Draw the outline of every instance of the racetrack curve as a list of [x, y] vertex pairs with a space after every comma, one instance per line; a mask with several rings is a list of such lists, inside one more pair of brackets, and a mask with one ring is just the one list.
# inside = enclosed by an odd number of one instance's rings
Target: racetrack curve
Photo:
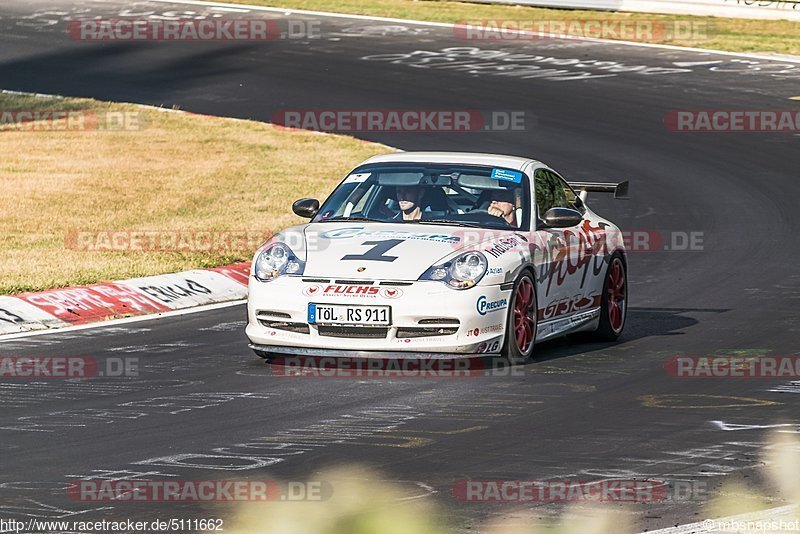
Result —
[[[630, 253], [630, 318], [623, 338], [614, 345], [560, 340], [541, 345], [522, 376], [463, 379], [303, 379], [277, 376], [246, 348], [243, 305], [180, 316], [0, 342], [1, 355], [89, 355], [100, 359], [124, 355], [140, 357], [139, 378], [0, 383], [0, 452], [0, 516], [119, 518], [215, 515], [217, 507], [150, 503], [90, 503], [70, 501], [63, 489], [64, 481], [100, 476], [124, 478], [170, 476], [182, 479], [251, 477], [303, 480], [325, 466], [359, 462], [441, 504], [458, 531], [478, 528], [483, 521], [520, 506], [458, 502], [450, 490], [460, 480], [631, 477], [707, 482], [711, 497], [723, 481], [756, 478], [767, 429], [723, 430], [711, 421], [742, 425], [798, 424], [799, 388], [771, 391], [788, 380], [672, 379], [662, 367], [669, 356], [747, 353], [797, 355], [800, 240], [797, 236], [800, 154], [793, 134], [673, 133], [662, 122], [668, 111], [686, 109], [796, 109], [800, 65], [688, 51], [578, 41], [466, 42], [447, 28], [274, 13], [270, 16], [320, 21], [321, 39], [256, 43], [101, 43], [70, 40], [65, 31], [67, 17], [172, 16], [191, 10], [195, 16], [235, 16], [213, 8], [159, 2], [6, 0], [0, 10], [0, 88], [144, 103], [216, 115], [266, 120], [283, 109], [462, 109], [524, 111], [530, 120], [525, 131], [453, 133], [360, 133], [356, 135], [402, 148], [496, 152], [540, 158], [574, 180], [631, 180], [631, 201], [592, 196], [591, 206], [626, 230], [703, 234], [702, 250]], [[667, 501], [625, 508], [643, 530], [695, 520], [705, 500], [701, 495], [687, 502]], [[524, 79], [489, 64], [491, 50], [529, 55], [515, 61], [568, 71]], [[274, 465], [259, 467], [246, 443], [292, 443], [290, 455], [273, 448]], [[543, 520], [561, 512], [565, 503], [527, 503], [521, 506]], [[435, 62], [415, 63], [417, 57], [437, 58]], [[363, 417], [370, 425], [352, 425]]]

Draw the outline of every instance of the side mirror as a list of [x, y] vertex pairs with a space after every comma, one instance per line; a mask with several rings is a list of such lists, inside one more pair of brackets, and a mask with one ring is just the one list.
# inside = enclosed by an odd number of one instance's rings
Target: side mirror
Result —
[[293, 212], [300, 217], [311, 218], [315, 216], [319, 210], [320, 205], [318, 199], [304, 198], [294, 202], [292, 206]]
[[569, 208], [555, 207], [550, 209], [544, 214], [543, 221], [548, 227], [557, 228], [563, 228], [575, 226], [581, 223], [583, 219], [583, 215], [579, 211]]

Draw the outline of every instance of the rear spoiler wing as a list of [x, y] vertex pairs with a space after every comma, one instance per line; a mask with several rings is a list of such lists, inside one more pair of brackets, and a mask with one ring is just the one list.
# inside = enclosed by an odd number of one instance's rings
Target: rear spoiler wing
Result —
[[613, 193], [615, 199], [628, 199], [629, 182], [627, 181], [617, 183], [607, 182], [568, 182], [569, 185], [578, 192], [582, 201], [585, 201], [589, 192], [596, 192]]

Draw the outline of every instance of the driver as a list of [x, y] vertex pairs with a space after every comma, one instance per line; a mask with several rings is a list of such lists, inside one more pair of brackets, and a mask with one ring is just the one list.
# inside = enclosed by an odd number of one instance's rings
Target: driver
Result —
[[401, 211], [393, 218], [397, 220], [418, 220], [422, 218], [423, 210], [421, 204], [424, 193], [423, 187], [416, 186], [400, 186], [396, 187], [396, 197]]
[[514, 191], [507, 189], [501, 189], [499, 190], [493, 190], [490, 196], [490, 203], [488, 209], [488, 213], [493, 216], [501, 218], [506, 221], [509, 225], [517, 227], [514, 200]]

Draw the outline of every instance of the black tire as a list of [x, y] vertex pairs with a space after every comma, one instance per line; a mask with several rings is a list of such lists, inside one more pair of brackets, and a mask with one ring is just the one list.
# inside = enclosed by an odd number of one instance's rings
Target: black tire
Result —
[[[595, 340], [608, 341], [616, 341], [622, 333], [626, 324], [627, 314], [627, 272], [626, 265], [621, 253], [617, 252], [612, 255], [605, 275], [601, 300], [601, 312], [598, 328], [591, 334]], [[621, 275], [622, 285], [615, 288], [610, 287], [617, 279], [613, 271], [618, 268]], [[618, 312], [613, 312], [610, 303], [615, 301]]]
[[[512, 365], [523, 365], [532, 359], [536, 338], [537, 318], [538, 310], [536, 298], [536, 286], [531, 273], [525, 270], [515, 282], [508, 309], [505, 339], [502, 351], [504, 358]], [[522, 298], [526, 290], [520, 289], [526, 286], [530, 288], [530, 301], [527, 306], [526, 315], [528, 319], [521, 325], [517, 323], [517, 309], [518, 299]], [[524, 347], [519, 347], [519, 339], [517, 335], [518, 325], [531, 332], [525, 335]]]
[[276, 357], [275, 354], [269, 352], [253, 349], [254, 352], [258, 357], [263, 359], [267, 361], [273, 360]]

